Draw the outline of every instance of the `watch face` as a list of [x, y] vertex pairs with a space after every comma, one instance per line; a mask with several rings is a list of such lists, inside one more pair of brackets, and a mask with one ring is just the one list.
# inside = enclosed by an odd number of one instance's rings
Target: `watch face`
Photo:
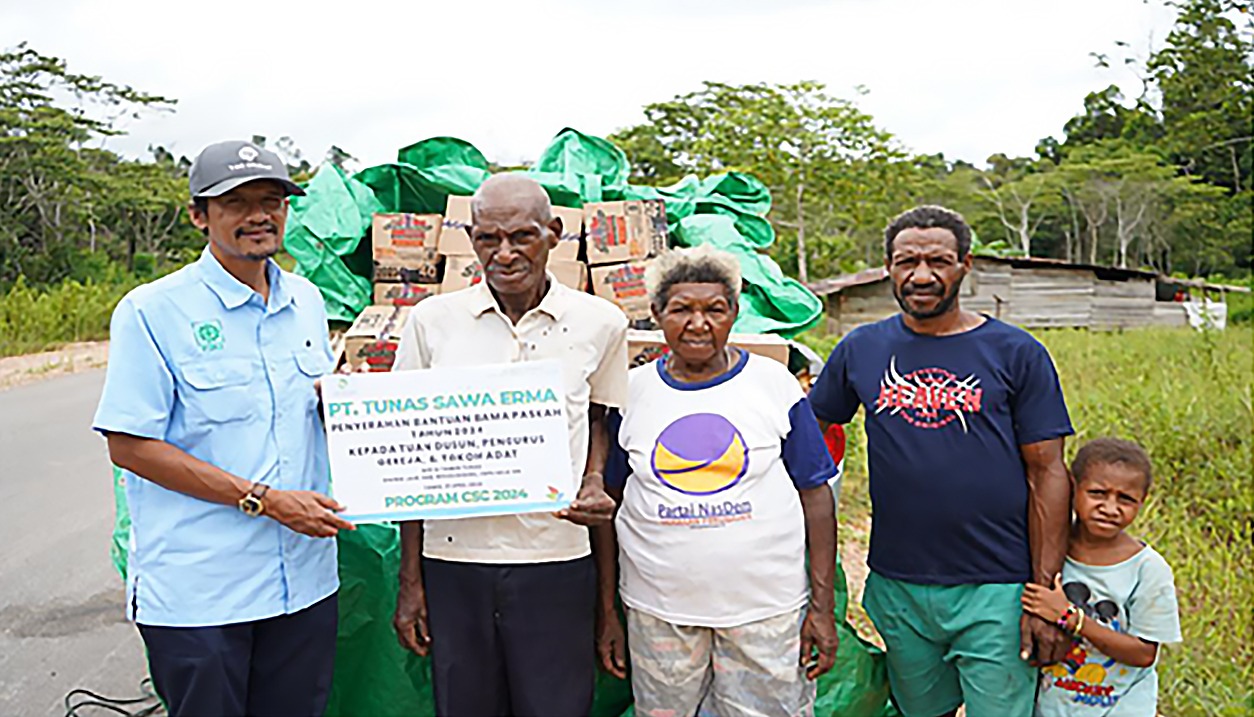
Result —
[[259, 499], [251, 495], [246, 495], [240, 502], [240, 509], [247, 515], [254, 517], [261, 514], [262, 508], [262, 504]]

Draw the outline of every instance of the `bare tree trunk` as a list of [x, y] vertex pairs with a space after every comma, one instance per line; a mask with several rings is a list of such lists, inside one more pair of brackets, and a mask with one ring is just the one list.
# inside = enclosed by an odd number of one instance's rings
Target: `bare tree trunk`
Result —
[[798, 279], [804, 284], [808, 283], [808, 268], [805, 232], [805, 222], [803, 210], [804, 182], [799, 182], [796, 192], [797, 234]]
[[1144, 217], [1150, 202], [1153, 200], [1149, 197], [1143, 197], [1133, 216], [1128, 215], [1132, 213], [1121, 197], [1116, 199], [1116, 222], [1117, 256], [1119, 268], [1128, 268], [1128, 250], [1136, 236], [1136, 232]]
[[1070, 191], [1064, 188], [1063, 193], [1069, 209], [1071, 217], [1071, 229], [1066, 232], [1067, 239], [1065, 252], [1066, 254], [1066, 261], [1073, 262], [1080, 252], [1081, 233], [1075, 203]]
[[1238, 161], [1238, 157], [1235, 145], [1229, 145], [1228, 149], [1229, 149], [1234, 181], [1234, 193], [1240, 193], [1241, 189], [1240, 173], [1240, 169]]
[[1031, 203], [1020, 203], [1020, 211], [1019, 224], [1017, 228], [1020, 240], [1020, 247], [1025, 256], [1031, 256], [1031, 233], [1029, 229], [1029, 212]]

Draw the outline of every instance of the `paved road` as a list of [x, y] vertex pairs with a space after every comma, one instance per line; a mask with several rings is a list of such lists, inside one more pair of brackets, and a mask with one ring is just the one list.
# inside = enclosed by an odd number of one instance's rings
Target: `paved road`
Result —
[[82, 686], [110, 696], [139, 696], [139, 682], [146, 674], [141, 643], [133, 626], [124, 620], [122, 583], [111, 564], [108, 551], [114, 515], [111, 475], [103, 443], [89, 428], [103, 380], [103, 371], [97, 370], [0, 391], [0, 716], [63, 715], [62, 699], [69, 690]]

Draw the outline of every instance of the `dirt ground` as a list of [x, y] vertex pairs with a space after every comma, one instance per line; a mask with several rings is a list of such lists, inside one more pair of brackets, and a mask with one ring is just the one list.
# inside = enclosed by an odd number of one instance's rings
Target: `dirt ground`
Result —
[[867, 563], [870, 527], [869, 518], [851, 519], [841, 514], [838, 538], [840, 542], [841, 558], [849, 592], [849, 599], [846, 615], [849, 622], [862, 637], [882, 648], [884, 644], [861, 606], [862, 593], [869, 570]]
[[46, 378], [104, 367], [107, 359], [108, 342], [87, 342], [68, 345], [59, 350], [20, 356], [0, 358], [0, 390], [38, 381]]

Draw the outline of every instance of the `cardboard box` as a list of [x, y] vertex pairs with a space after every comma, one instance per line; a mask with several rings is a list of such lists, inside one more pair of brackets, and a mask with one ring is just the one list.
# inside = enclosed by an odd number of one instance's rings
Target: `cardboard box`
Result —
[[593, 266], [612, 263], [646, 259], [657, 255], [668, 248], [664, 203], [660, 200], [632, 200], [619, 202], [589, 203], [584, 206], [583, 220], [588, 264]]
[[[449, 195], [439, 240], [439, 252], [446, 256], [475, 256], [469, 232], [472, 219], [470, 196]], [[558, 246], [549, 253], [553, 259], [574, 261], [578, 259], [582, 229], [582, 210], [562, 207], [552, 207], [552, 213], [563, 220], [563, 229]]]
[[439, 238], [443, 221], [441, 215], [425, 215], [402, 213], [374, 214], [372, 222], [372, 248], [374, 260], [413, 259], [423, 260], [432, 251], [438, 248]]
[[588, 284], [588, 266], [578, 261], [553, 259], [551, 255], [546, 269], [553, 275], [556, 280], [568, 287], [581, 292], [586, 292]]
[[405, 256], [379, 258], [377, 255], [374, 264], [374, 281], [379, 282], [404, 283], [436, 284], [440, 283], [440, 270], [443, 259], [434, 248], [408, 251]]
[[[669, 350], [661, 331], [647, 331], [628, 329], [628, 362], [629, 368], [643, 365], [668, 354]], [[790, 347], [786, 339], [771, 334], [732, 334], [728, 341], [729, 345], [778, 361], [787, 367]]]
[[[444, 279], [439, 288], [440, 293], [448, 293], [480, 283], [483, 279], [483, 271], [477, 259], [473, 256], [448, 256], [446, 260]], [[582, 262], [556, 259], [551, 254], [547, 269], [560, 282], [564, 285], [582, 292], [587, 290], [588, 282], [588, 268]]]
[[573, 262], [578, 260], [583, 231], [582, 226], [582, 210], [555, 206], [552, 210], [553, 215], [562, 220], [563, 230], [557, 247], [550, 252], [550, 262], [556, 260]]
[[443, 280], [440, 285], [440, 293], [450, 293], [480, 283], [483, 279], [483, 272], [477, 258], [472, 255], [452, 255], [445, 258], [445, 268]]
[[376, 372], [390, 371], [394, 361], [401, 330], [409, 311], [409, 307], [367, 306], [344, 335], [345, 357], [348, 370]]
[[631, 320], [641, 320], [650, 318], [651, 314], [645, 282], [645, 269], [648, 263], [642, 260], [620, 264], [594, 266], [590, 268], [592, 289], [595, 295], [600, 296], [618, 305]]
[[471, 204], [472, 198], [468, 196], [448, 195], [438, 247], [440, 253], [446, 256], [474, 256], [469, 232], [472, 218]]
[[440, 293], [440, 284], [392, 283], [379, 283], [374, 285], [374, 304], [385, 306], [413, 306], [427, 297]]

